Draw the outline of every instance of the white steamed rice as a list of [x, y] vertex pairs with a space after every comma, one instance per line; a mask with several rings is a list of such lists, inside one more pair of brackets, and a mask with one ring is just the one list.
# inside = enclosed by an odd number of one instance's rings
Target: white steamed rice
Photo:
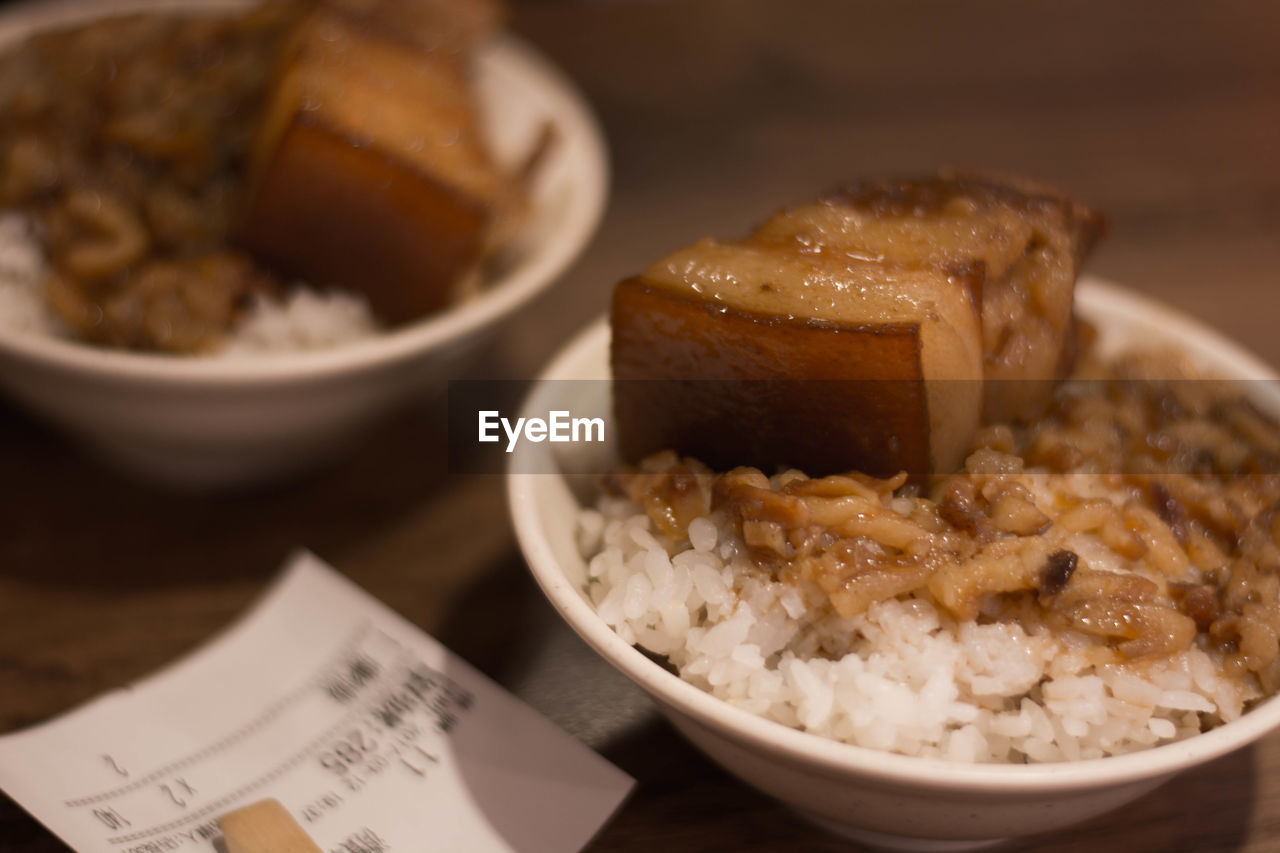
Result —
[[667, 658], [683, 678], [735, 706], [789, 726], [864, 747], [966, 762], [1043, 762], [1096, 758], [1128, 752], [1195, 735], [1206, 725], [1238, 718], [1247, 697], [1239, 683], [1220, 674], [1209, 654], [1197, 648], [1154, 662], [1095, 666], [1088, 651], [1097, 641], [1024, 630], [1018, 623], [957, 623], [925, 598], [889, 599], [848, 621], [834, 615], [819, 596], [807, 601], [801, 588], [778, 581], [751, 560], [730, 529], [709, 518], [696, 518], [671, 553], [659, 541], [646, 514], [627, 499], [607, 497], [581, 514], [579, 546], [589, 561], [589, 595], [599, 614], [624, 640]]
[[[366, 301], [361, 297], [341, 291], [322, 292], [299, 285], [282, 299], [258, 296], [222, 346], [211, 358], [240, 358], [326, 349], [373, 336], [379, 332]], [[45, 270], [44, 257], [25, 217], [15, 213], [0, 214], [0, 332], [70, 337], [70, 333], [48, 307], [41, 291]]]

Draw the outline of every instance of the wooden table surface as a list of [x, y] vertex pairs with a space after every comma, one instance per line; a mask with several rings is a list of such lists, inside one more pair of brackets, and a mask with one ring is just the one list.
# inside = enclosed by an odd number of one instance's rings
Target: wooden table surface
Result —
[[[595, 105], [614, 158], [612, 200], [598, 237], [561, 283], [522, 315], [470, 372], [527, 378], [566, 335], [603, 309], [612, 282], [702, 234], [737, 235], [780, 205], [849, 177], [951, 164], [989, 168], [1048, 179], [1108, 212], [1114, 227], [1089, 269], [1190, 311], [1280, 365], [1280, 280], [1280, 4], [1081, 1], [1056, 4], [895, 0], [867, 3], [703, 0], [696, 2], [527, 3], [513, 10], [513, 26], [562, 65]], [[173, 659], [227, 623], [263, 586], [292, 546], [306, 545], [640, 780], [635, 794], [592, 844], [593, 851], [851, 850], [727, 776], [678, 738], [640, 693], [564, 628], [529, 580], [508, 529], [500, 479], [447, 471], [439, 402], [427, 402], [388, 421], [348, 458], [299, 480], [235, 495], [176, 494], [134, 481], [88, 456], [74, 443], [0, 400], [0, 732], [33, 724]], [[1280, 734], [1183, 776], [1123, 811], [1028, 845], [1048, 850], [1280, 850], [1280, 738]], [[0, 801], [0, 850], [28, 853], [66, 849], [11, 803]]]

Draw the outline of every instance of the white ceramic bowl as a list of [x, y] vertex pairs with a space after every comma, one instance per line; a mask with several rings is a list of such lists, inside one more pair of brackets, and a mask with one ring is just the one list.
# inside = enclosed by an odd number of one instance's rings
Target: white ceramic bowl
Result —
[[[303, 467], [331, 453], [379, 415], [413, 397], [441, 390], [452, 366], [483, 339], [483, 334], [544, 288], [548, 287], [582, 250], [602, 216], [609, 178], [604, 140], [591, 113], [572, 85], [540, 55], [517, 39], [503, 35], [480, 55], [478, 80], [479, 101], [489, 140], [499, 161], [518, 159], [547, 120], [559, 133], [533, 189], [533, 214], [518, 258], [476, 297], [422, 320], [371, 339], [321, 352], [232, 360], [180, 358], [106, 350], [68, 340], [0, 329], [0, 386], [22, 404], [142, 474], [190, 486], [213, 486], [261, 480]], [[235, 8], [244, 0], [73, 0], [22, 4], [0, 14], [0, 51], [32, 31], [124, 12], [170, 8]]]
[[[1181, 772], [1254, 741], [1280, 723], [1280, 702], [1272, 699], [1233, 722], [1188, 740], [1124, 756], [1069, 763], [1033, 765], [967, 765], [905, 756], [839, 743], [783, 726], [727, 704], [670, 673], [624, 641], [598, 617], [583, 592], [588, 570], [577, 549], [575, 534], [582, 487], [591, 479], [573, 472], [602, 471], [602, 445], [525, 443], [516, 446], [508, 479], [510, 508], [518, 538], [534, 577], [559, 613], [597, 652], [651, 695], [674, 726], [699, 748], [745, 782], [832, 827], [875, 842], [935, 849], [939, 845], [920, 840], [974, 841], [1050, 831], [1121, 806]], [[1194, 321], [1145, 298], [1096, 282], [1081, 282], [1077, 302], [1081, 314], [1099, 326], [1103, 346], [1143, 342], [1181, 345], [1200, 364], [1224, 377], [1276, 380], [1276, 374], [1253, 356]], [[528, 417], [566, 408], [575, 416], [609, 417], [608, 382], [554, 381], [608, 378], [608, 329], [602, 319], [568, 344], [543, 374], [521, 414]], [[1252, 385], [1258, 404], [1274, 417], [1280, 416], [1280, 392], [1272, 380]]]

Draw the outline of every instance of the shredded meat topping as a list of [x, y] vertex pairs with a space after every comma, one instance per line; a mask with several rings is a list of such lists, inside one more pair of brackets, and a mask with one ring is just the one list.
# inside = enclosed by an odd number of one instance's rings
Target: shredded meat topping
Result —
[[819, 589], [839, 616], [853, 617], [883, 599], [910, 594], [930, 597], [958, 619], [1020, 619], [1032, 607], [1041, 625], [1102, 640], [1116, 661], [1176, 653], [1198, 642], [1221, 653], [1226, 672], [1255, 679], [1270, 694], [1280, 683], [1280, 430], [1241, 396], [1221, 383], [1148, 381], [1153, 358], [1120, 362], [1103, 381], [1063, 386], [1049, 415], [1035, 426], [986, 428], [961, 472], [923, 489], [900, 476], [881, 480], [858, 474], [812, 478], [792, 469], [771, 477], [751, 467], [714, 475], [698, 463], [668, 452], [647, 459], [640, 471], [615, 478], [614, 486], [642, 505], [660, 529], [678, 540], [690, 519], [708, 514], [735, 532], [753, 558], [781, 579]]
[[241, 12], [220, 15], [136, 14], [37, 34], [0, 57], [0, 208], [19, 210], [33, 222], [52, 271], [44, 289], [51, 309], [71, 330], [85, 340], [111, 346], [179, 353], [214, 348], [245, 305], [249, 293], [273, 290], [279, 285], [243, 253], [229, 247], [233, 220], [242, 203], [244, 162], [279, 49], [302, 5], [278, 0]]

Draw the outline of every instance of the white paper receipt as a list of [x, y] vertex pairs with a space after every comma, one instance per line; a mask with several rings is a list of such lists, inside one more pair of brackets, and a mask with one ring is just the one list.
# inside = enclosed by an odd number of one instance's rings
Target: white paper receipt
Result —
[[293, 558], [282, 578], [238, 624], [197, 652], [133, 687], [114, 692], [43, 726], [0, 738], [0, 787], [77, 851], [85, 853], [213, 852], [220, 849], [218, 817], [231, 810], [271, 796], [282, 802], [316, 843], [327, 853], [428, 853], [432, 851], [574, 851], [580, 849], [626, 797], [633, 780], [470, 667], [429, 637], [308, 553]]

